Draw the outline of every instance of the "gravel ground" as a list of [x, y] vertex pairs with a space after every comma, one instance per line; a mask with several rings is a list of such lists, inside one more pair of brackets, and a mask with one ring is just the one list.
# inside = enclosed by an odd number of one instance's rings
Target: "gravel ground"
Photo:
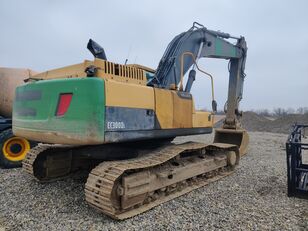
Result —
[[[11, 230], [152, 230], [262, 230], [308, 230], [308, 200], [286, 197], [286, 169], [284, 143], [287, 136], [283, 134], [279, 134], [259, 132], [250, 132], [250, 153], [241, 159], [241, 163], [234, 174], [214, 183], [159, 206], [145, 213], [124, 221], [115, 221], [98, 213], [86, 204], [83, 192], [86, 174], [78, 174], [68, 179], [52, 183], [40, 184], [19, 169], [5, 170], [0, 168], [0, 229]], [[212, 138], [204, 135], [177, 139], [177, 141], [189, 140], [202, 141]]]

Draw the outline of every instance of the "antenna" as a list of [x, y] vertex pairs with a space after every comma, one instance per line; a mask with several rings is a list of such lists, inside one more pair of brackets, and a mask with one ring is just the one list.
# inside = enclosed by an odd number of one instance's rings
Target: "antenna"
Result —
[[138, 57], [138, 55], [136, 55], [134, 60], [134, 64], [136, 64], [136, 61]]
[[129, 59], [130, 53], [132, 48], [132, 44], [130, 44], [128, 52], [127, 57], [125, 61], [125, 65], [126, 65]]

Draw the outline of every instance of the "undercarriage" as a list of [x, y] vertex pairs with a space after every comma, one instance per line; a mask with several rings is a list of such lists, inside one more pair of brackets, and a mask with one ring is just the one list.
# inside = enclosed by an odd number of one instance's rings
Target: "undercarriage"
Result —
[[[105, 156], [105, 160], [94, 158], [84, 153], [82, 147], [78, 147], [59, 145], [51, 145], [41, 144], [31, 150], [22, 164], [25, 171], [33, 175], [38, 181], [43, 182], [51, 181], [66, 177], [72, 173], [80, 169], [92, 169], [88, 177], [85, 189], [85, 194], [86, 200], [89, 204], [103, 213], [115, 219], [125, 219], [136, 215], [146, 211], [160, 204], [189, 192], [195, 189], [208, 184], [232, 173], [235, 167], [239, 162], [240, 156], [238, 147], [235, 145], [220, 143], [215, 143], [208, 145], [201, 143], [190, 142], [182, 144], [166, 144], [158, 148], [136, 149], [125, 147], [120, 150], [115, 149], [115, 158], [119, 160], [111, 160]], [[95, 152], [96, 157], [100, 152], [103, 157], [103, 146], [99, 146], [91, 149], [88, 148], [84, 150]], [[121, 151], [127, 156], [125, 158], [119, 154]], [[128, 155], [131, 159], [126, 159]]]

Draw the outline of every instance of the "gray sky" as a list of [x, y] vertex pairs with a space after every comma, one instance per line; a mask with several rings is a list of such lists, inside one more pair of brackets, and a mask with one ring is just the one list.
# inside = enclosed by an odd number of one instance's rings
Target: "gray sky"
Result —
[[[270, 1], [262, 0], [257, 1], [239, 0], [232, 1], [228, 0], [173, 1], [153, 0], [112, 1], [50, 0], [30, 0], [26, 1], [8, 0], [1, 0], [0, 5], [0, 66], [7, 67], [25, 67], [40, 71], [51, 69], [81, 62], [85, 59], [92, 59], [92, 55], [86, 50], [87, 39], [92, 38], [104, 47], [108, 60], [122, 64], [128, 57], [130, 63], [137, 63], [156, 68], [161, 57], [166, 47], [173, 37], [189, 28], [195, 20], [210, 29], [223, 31], [237, 36], [241, 35], [245, 36], [248, 44], [248, 51], [244, 92], [241, 108], [245, 110], [254, 109], [282, 107], [286, 108], [291, 107], [295, 108], [308, 105], [308, 2], [304, 0], [290, 1], [274, 0]], [[226, 98], [228, 81], [227, 62], [223, 60], [214, 60], [204, 59], [200, 63], [203, 68], [215, 76], [215, 92], [219, 107], [222, 108]], [[192, 90], [198, 107], [210, 107], [210, 81], [199, 74]]]

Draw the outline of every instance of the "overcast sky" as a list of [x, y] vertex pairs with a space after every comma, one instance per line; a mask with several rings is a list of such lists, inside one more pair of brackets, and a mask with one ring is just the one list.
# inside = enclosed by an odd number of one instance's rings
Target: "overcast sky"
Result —
[[[122, 63], [128, 58], [128, 63], [137, 63], [151, 67], [155, 69], [169, 42], [178, 34], [188, 29], [194, 21], [198, 21], [209, 29], [218, 30], [237, 36], [245, 36], [248, 46], [248, 51], [244, 92], [241, 108], [245, 110], [266, 108], [271, 109], [279, 107], [287, 108], [292, 107], [308, 106], [308, 1], [261, 0], [257, 1], [240, 0], [236, 1], [225, 0], [177, 1], [150, 0], [120, 1], [115, 0], [111, 1], [52, 0], [29, 0], [25, 1], [9, 0], [0, 0], [0, 67], [23, 67], [41, 71], [81, 62], [85, 59], [92, 59], [92, 55], [87, 51], [86, 45], [90, 37], [103, 46], [108, 59], [113, 62]], [[228, 79], [227, 62], [223, 60], [204, 59], [200, 63], [202, 67], [214, 76], [215, 92], [219, 107], [222, 108], [226, 99]], [[196, 100], [196, 107], [210, 107], [210, 81], [199, 74], [192, 90]]]

